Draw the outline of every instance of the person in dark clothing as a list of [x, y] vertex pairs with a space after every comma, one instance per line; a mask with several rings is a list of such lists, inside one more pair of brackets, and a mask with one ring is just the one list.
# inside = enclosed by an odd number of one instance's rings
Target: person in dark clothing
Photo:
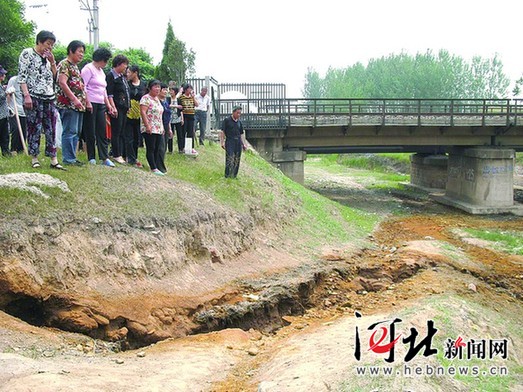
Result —
[[160, 143], [159, 152], [159, 158], [156, 163], [158, 168], [162, 173], [166, 173], [167, 169], [165, 165], [165, 157], [168, 140], [172, 139], [173, 134], [170, 125], [171, 115], [170, 100], [167, 99], [168, 93], [168, 87], [166, 83], [162, 83], [160, 92], [158, 96], [162, 105], [164, 109], [162, 116], [162, 120], [164, 129], [164, 132], [162, 140]]
[[127, 163], [134, 166], [141, 168], [143, 167], [140, 161], [137, 160], [138, 154], [138, 147], [140, 143], [141, 134], [140, 133], [140, 100], [146, 92], [146, 83], [140, 79], [140, 68], [136, 65], [131, 65], [127, 71], [127, 76], [130, 92], [130, 108], [127, 114], [126, 126], [124, 132], [125, 150], [125, 154], [127, 158]]
[[240, 161], [242, 150], [247, 150], [247, 144], [243, 127], [240, 120], [241, 112], [241, 106], [235, 106], [231, 116], [224, 119], [221, 127], [220, 138], [221, 147], [226, 150], [225, 165], [225, 178], [236, 178], [239, 170]]
[[112, 63], [112, 69], [106, 74], [107, 90], [107, 96], [113, 107], [116, 107], [117, 111], [115, 115], [111, 116], [111, 142], [112, 154], [115, 162], [122, 164], [127, 163], [123, 157], [126, 152], [125, 150], [124, 135], [128, 111], [130, 106], [130, 98], [129, 85], [127, 79], [127, 69], [129, 62], [128, 58], [121, 54], [114, 57]]

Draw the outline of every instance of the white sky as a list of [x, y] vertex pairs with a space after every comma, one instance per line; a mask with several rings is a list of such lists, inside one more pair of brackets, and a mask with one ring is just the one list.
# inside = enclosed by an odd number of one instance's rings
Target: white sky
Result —
[[[498, 53], [504, 65], [504, 71], [513, 81], [523, 75], [523, 55], [521, 27], [523, 20], [523, 0], [424, 0], [307, 0], [295, 1], [273, 0], [254, 1], [244, 0], [197, 0], [193, 1], [159, 0], [137, 1], [99, 0], [100, 16], [100, 41], [108, 41], [118, 48], [138, 47], [144, 49], [153, 56], [155, 63], [160, 61], [168, 21], [171, 20], [175, 35], [196, 52], [196, 77], [212, 76], [220, 82], [249, 82], [286, 83], [288, 97], [300, 97], [308, 67], [314, 68], [323, 76], [328, 67], [343, 68], [358, 62], [367, 63], [369, 59], [403, 51], [413, 54], [431, 49], [436, 53], [440, 49], [445, 49], [468, 60], [476, 54], [488, 59]], [[26, 8], [26, 18], [35, 21], [38, 29], [52, 30], [61, 43], [67, 45], [73, 38], [89, 42], [87, 27], [88, 12], [81, 10], [77, 0], [25, 0], [25, 5], [48, 4], [41, 8]]]

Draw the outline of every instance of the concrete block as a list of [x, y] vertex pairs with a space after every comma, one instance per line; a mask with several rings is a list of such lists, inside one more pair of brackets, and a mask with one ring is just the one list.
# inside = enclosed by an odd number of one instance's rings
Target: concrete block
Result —
[[460, 205], [467, 205], [487, 211], [494, 211], [505, 212], [514, 206], [513, 180], [515, 151], [511, 149], [501, 148], [478, 147], [459, 150], [455, 150], [450, 154], [448, 162], [448, 177], [446, 186], [445, 199]]
[[276, 163], [285, 162], [304, 161], [306, 158], [306, 152], [299, 150], [285, 150], [287, 151], [283, 151], [273, 152], [272, 157], [272, 162]]
[[473, 158], [484, 159], [502, 159], [506, 160], [515, 158], [515, 150], [511, 149], [494, 147], [477, 147], [465, 149], [461, 155]]
[[411, 162], [411, 184], [424, 189], [446, 189], [447, 174], [448, 156], [444, 155], [413, 154], [410, 158]]
[[523, 216], [523, 205], [519, 203], [515, 203], [511, 206], [503, 207], [492, 207], [480, 206], [470, 203], [455, 199], [442, 194], [430, 194], [430, 198], [436, 202], [456, 208], [460, 209], [470, 214], [477, 215], [500, 214], [512, 214], [518, 216]]
[[303, 161], [295, 161], [291, 162], [287, 162], [273, 163], [276, 167], [282, 171], [286, 176], [290, 178], [294, 181], [303, 184], [304, 182], [304, 165]]

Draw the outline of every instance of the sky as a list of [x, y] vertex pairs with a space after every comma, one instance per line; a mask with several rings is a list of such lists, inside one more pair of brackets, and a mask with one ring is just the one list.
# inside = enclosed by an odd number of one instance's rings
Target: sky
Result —
[[[220, 83], [286, 83], [288, 98], [301, 97], [308, 67], [317, 70], [322, 77], [329, 67], [345, 68], [361, 61], [365, 66], [370, 59], [405, 52], [412, 55], [429, 49], [436, 53], [442, 48], [469, 61], [475, 55], [491, 59], [496, 53], [504, 65], [504, 72], [513, 82], [523, 75], [523, 42], [522, 38], [523, 0], [424, 0], [306, 0], [296, 1], [274, 0], [197, 0], [192, 2], [172, 0], [125, 1], [113, 0], [99, 0], [100, 41], [109, 41], [117, 48], [142, 48], [151, 54], [156, 64], [160, 61], [168, 22], [171, 21], [175, 35], [196, 53], [196, 77], [212, 76]], [[88, 22], [89, 12], [80, 10], [80, 2], [76, 0], [25, 0], [27, 19], [35, 21], [38, 29], [52, 30], [60, 43], [67, 45], [71, 40], [79, 39], [89, 43]], [[46, 4], [38, 8], [30, 6]]]

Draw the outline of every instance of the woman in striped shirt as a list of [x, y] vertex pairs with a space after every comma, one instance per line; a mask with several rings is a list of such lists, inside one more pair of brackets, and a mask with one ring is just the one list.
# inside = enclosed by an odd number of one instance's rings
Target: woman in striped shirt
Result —
[[[178, 101], [183, 107], [182, 111], [183, 113], [184, 122], [183, 126], [185, 137], [188, 139], [194, 140], [195, 111], [195, 108], [198, 104], [195, 97], [194, 91], [192, 85], [188, 84], [184, 84], [181, 88], [178, 94]], [[197, 155], [197, 152], [193, 147], [188, 155]], [[186, 150], [187, 152], [187, 145]]]

